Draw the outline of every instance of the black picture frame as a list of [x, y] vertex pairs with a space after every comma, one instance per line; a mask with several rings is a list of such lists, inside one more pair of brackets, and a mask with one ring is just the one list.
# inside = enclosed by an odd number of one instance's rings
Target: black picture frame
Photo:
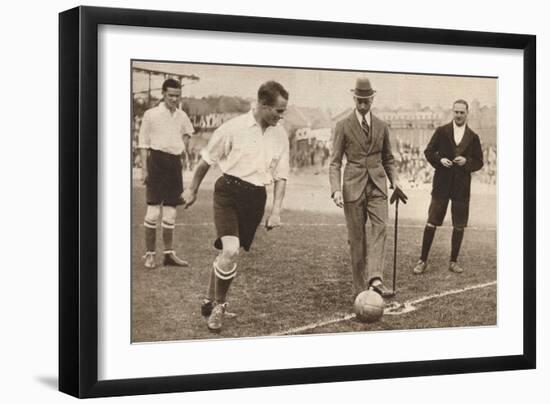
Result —
[[[60, 13], [59, 18], [59, 218], [59, 391], [81, 398], [299, 384], [510, 370], [536, 368], [536, 152], [536, 36], [526, 35], [313, 21], [143, 10], [79, 7]], [[393, 363], [288, 369], [98, 381], [98, 81], [98, 27], [103, 24], [163, 28], [335, 38], [392, 42], [470, 46], [486, 48], [518, 49], [523, 51], [523, 181], [523, 252], [523, 353], [519, 355]]]

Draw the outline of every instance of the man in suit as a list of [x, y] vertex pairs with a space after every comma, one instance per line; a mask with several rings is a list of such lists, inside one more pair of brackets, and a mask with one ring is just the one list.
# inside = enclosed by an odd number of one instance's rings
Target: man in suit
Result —
[[468, 222], [471, 178], [471, 173], [480, 170], [483, 165], [483, 156], [479, 136], [466, 125], [469, 109], [468, 103], [464, 100], [460, 99], [453, 103], [453, 121], [436, 129], [425, 151], [425, 155], [428, 161], [435, 169], [433, 181], [432, 197], [429, 209], [427, 223], [424, 230], [421, 254], [420, 258], [412, 272], [418, 275], [424, 273], [427, 267], [427, 260], [437, 226], [442, 224], [446, 213], [449, 200], [451, 201], [451, 210], [453, 229], [451, 244], [451, 253], [449, 271], [456, 273], [462, 273], [463, 269], [457, 264], [457, 260], [463, 238], [465, 228]]
[[[399, 189], [397, 175], [389, 137], [389, 130], [387, 125], [370, 112], [375, 93], [368, 78], [358, 78], [355, 87], [352, 91], [356, 107], [350, 115], [337, 123], [333, 140], [333, 149], [330, 161], [329, 175], [332, 199], [337, 206], [344, 209], [348, 233], [350, 249], [354, 290], [356, 295], [370, 287], [384, 297], [389, 297], [394, 294], [383, 284], [383, 277], [386, 237], [386, 223], [388, 215], [387, 180], [388, 178], [393, 189]], [[372, 223], [367, 249], [366, 222], [369, 217]], [[347, 162], [344, 170], [343, 185], [341, 178], [342, 160], [345, 155]]]

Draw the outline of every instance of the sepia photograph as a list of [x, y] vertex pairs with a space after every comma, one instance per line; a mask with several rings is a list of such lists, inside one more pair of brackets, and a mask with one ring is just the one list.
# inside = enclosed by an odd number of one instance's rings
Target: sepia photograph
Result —
[[332, 70], [285, 66], [233, 65], [135, 59], [131, 61], [131, 101], [128, 146], [131, 157], [131, 343], [139, 343], [236, 338], [267, 337], [497, 326], [497, 106], [498, 78], [415, 72]]

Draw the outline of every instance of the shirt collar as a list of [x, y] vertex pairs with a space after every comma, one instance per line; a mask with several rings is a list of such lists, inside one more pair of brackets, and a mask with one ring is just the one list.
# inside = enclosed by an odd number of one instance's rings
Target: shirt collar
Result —
[[[371, 111], [370, 110], [365, 114], [365, 118], [366, 120], [368, 125], [371, 126]], [[360, 124], [362, 124], [362, 115], [357, 111], [359, 110], [355, 109], [355, 114]]]
[[174, 112], [172, 113], [163, 101], [162, 100], [159, 104], [159, 108], [163, 109], [166, 112], [172, 115], [173, 114], [175, 114], [179, 113], [180, 108], [175, 108]]
[[254, 108], [250, 108], [252, 109], [247, 113], [246, 117], [246, 121], [247, 127], [259, 126], [259, 125], [254, 116], [255, 109]]
[[[260, 127], [260, 126], [258, 122], [256, 120], [254, 116], [255, 108], [252, 108], [247, 114], [246, 121], [247, 127], [252, 127], [257, 126], [259, 129]], [[271, 126], [268, 126], [265, 131], [272, 130], [272, 128], [274, 128], [278, 127], [279, 123], [275, 127]]]
[[459, 126], [458, 126], [454, 120], [453, 118], [453, 130], [456, 131], [465, 131], [466, 125], [466, 123], [463, 124], [465, 125]]

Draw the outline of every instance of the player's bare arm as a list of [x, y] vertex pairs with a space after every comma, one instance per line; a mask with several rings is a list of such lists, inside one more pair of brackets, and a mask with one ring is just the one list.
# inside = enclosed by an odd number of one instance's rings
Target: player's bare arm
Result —
[[185, 189], [182, 195], [184, 202], [183, 207], [186, 209], [192, 205], [195, 202], [197, 193], [202, 182], [210, 167], [208, 163], [201, 158], [197, 166], [191, 183], [189, 187]]
[[147, 183], [148, 174], [147, 161], [148, 154], [148, 150], [144, 148], [142, 148], [141, 150], [140, 148], [140, 153], [142, 168], [141, 166], [142, 175], [142, 179], [143, 185]]
[[271, 213], [266, 222], [266, 226], [267, 230], [270, 230], [281, 225], [281, 219], [280, 215], [282, 207], [282, 204], [286, 190], [286, 179], [279, 179], [274, 182], [274, 198], [273, 207]]

